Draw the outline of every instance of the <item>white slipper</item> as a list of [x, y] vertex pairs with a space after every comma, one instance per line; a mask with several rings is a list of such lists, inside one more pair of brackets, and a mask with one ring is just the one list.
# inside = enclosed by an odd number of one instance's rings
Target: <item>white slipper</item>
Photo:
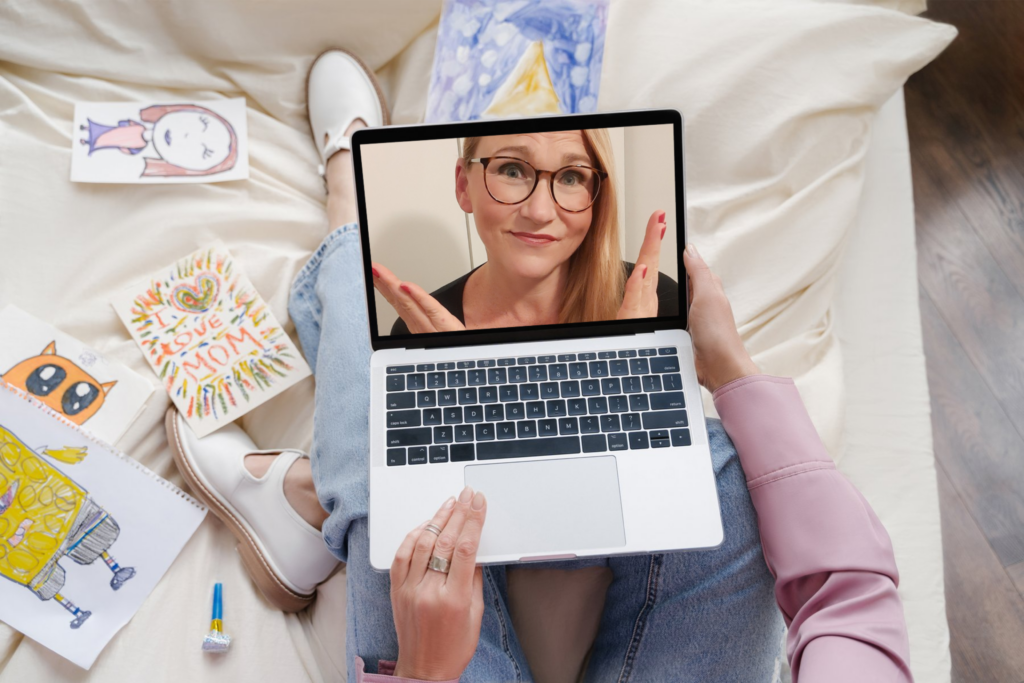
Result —
[[319, 170], [321, 176], [325, 175], [327, 160], [337, 151], [351, 149], [351, 141], [344, 133], [356, 119], [362, 119], [370, 128], [389, 124], [390, 119], [386, 101], [380, 86], [373, 72], [356, 56], [342, 49], [331, 49], [323, 53], [313, 62], [307, 77], [307, 111], [314, 142], [321, 159]]
[[[329, 577], [339, 562], [328, 550], [320, 532], [303, 520], [286, 499], [283, 488], [285, 474], [295, 461], [307, 455], [295, 450], [259, 451], [249, 437], [235, 424], [228, 425], [202, 439], [197, 438], [176, 410], [172, 407], [166, 415], [166, 428], [172, 452], [179, 469], [190, 488], [228, 528], [239, 541], [238, 550], [251, 577], [269, 601], [281, 611], [298, 612], [315, 600], [317, 586]], [[279, 454], [265, 475], [257, 480], [244, 466], [245, 456], [252, 454]]]

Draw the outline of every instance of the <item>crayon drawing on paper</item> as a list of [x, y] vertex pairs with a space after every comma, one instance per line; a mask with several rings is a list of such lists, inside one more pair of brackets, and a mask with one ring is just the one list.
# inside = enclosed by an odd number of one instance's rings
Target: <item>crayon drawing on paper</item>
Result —
[[442, 11], [426, 112], [426, 122], [456, 121], [547, 114], [596, 112], [607, 19], [607, 0], [447, 0]]

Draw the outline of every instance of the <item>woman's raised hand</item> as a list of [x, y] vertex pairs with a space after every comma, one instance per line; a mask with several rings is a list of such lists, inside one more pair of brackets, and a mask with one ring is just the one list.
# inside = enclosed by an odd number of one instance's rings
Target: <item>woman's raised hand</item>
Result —
[[666, 228], [664, 211], [655, 211], [649, 219], [643, 243], [633, 271], [626, 283], [623, 301], [617, 315], [617, 319], [626, 319], [656, 317], [658, 308], [657, 288], [661, 245]]
[[372, 266], [374, 286], [394, 308], [412, 333], [421, 333], [464, 330], [465, 326], [441, 304], [416, 284], [402, 281], [386, 268], [374, 262]]
[[[476, 557], [486, 513], [486, 500], [483, 494], [466, 487], [457, 500], [453, 497], [444, 503], [431, 520], [414, 529], [401, 544], [390, 570], [392, 607], [400, 652], [393, 675], [398, 677], [430, 681], [445, 681], [459, 678], [472, 658], [478, 644], [484, 607], [482, 570], [476, 566]], [[428, 568], [428, 562], [435, 555], [451, 562], [447, 574]], [[436, 533], [428, 525], [440, 530]]]

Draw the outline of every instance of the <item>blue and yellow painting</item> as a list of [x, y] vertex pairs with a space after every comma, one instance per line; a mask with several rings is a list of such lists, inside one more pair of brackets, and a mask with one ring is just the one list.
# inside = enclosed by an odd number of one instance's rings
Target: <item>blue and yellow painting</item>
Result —
[[597, 107], [608, 7], [607, 0], [446, 0], [439, 25], [436, 51], [426, 111], [426, 122], [462, 121], [486, 118], [594, 112]]

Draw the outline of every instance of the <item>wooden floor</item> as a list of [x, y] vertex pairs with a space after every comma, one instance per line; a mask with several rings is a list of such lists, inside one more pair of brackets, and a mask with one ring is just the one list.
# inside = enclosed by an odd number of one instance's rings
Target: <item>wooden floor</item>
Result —
[[942, 513], [946, 593], [954, 682], [1024, 683], [1024, 0], [930, 0], [927, 17], [955, 25], [961, 34], [945, 53], [909, 81], [905, 89], [916, 209], [920, 295]]

